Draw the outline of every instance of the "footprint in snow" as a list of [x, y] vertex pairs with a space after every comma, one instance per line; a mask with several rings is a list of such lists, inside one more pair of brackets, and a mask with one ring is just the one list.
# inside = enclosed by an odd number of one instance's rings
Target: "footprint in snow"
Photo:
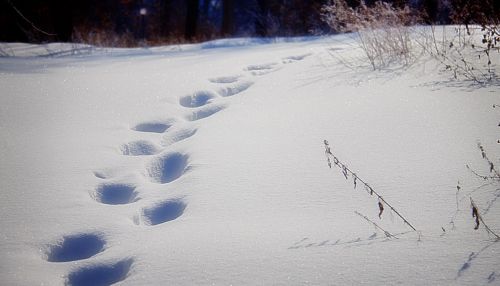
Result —
[[133, 219], [137, 225], [145, 225], [152, 226], [160, 224], [177, 219], [183, 214], [186, 207], [186, 205], [184, 201], [180, 199], [176, 199], [172, 200], [168, 200], [149, 207], [143, 209], [140, 216]]
[[169, 128], [173, 125], [173, 120], [168, 120], [164, 121], [153, 121], [143, 122], [136, 125], [131, 128], [132, 130], [141, 132], [162, 133], [163, 133]]
[[146, 169], [144, 173], [147, 178], [153, 183], [164, 184], [169, 183], [179, 178], [189, 169], [188, 164], [189, 155], [176, 152], [171, 152], [173, 153], [168, 153], [153, 159], [147, 164]]
[[218, 91], [219, 95], [226, 97], [232, 96], [240, 93], [246, 90], [254, 84], [254, 82], [250, 81], [242, 81], [240, 82], [236, 82], [232, 84], [221, 87]]
[[179, 99], [179, 104], [182, 106], [190, 108], [194, 108], [203, 106], [211, 102], [216, 96], [214, 92], [205, 90], [200, 90], [202, 91], [197, 91], [192, 94], [184, 96]]
[[67, 262], [85, 259], [89, 258], [103, 251], [104, 251], [106, 243], [102, 234], [98, 233], [80, 233], [78, 234], [68, 235], [61, 238], [47, 246], [46, 256], [46, 260], [50, 262]]
[[223, 84], [230, 83], [234, 83], [238, 81], [238, 79], [242, 76], [236, 75], [238, 76], [227, 76], [212, 78], [208, 79], [210, 82], [215, 83], [219, 83]]
[[254, 65], [250, 65], [245, 68], [245, 70], [250, 72], [252, 75], [257, 76], [265, 75], [266, 74], [277, 71], [278, 70], [277, 63], [270, 63], [266, 64], [262, 64]]
[[285, 64], [291, 63], [295, 62], [300, 61], [313, 54], [309, 53], [308, 53], [306, 54], [298, 55], [286, 57], [282, 59], [282, 62]]
[[250, 65], [245, 68], [245, 70], [250, 71], [256, 71], [267, 70], [274, 69], [274, 67], [278, 64], [276, 63], [267, 63], [269, 64], [264, 64]]
[[125, 204], [129, 204], [135, 202], [139, 200], [138, 194], [136, 191], [136, 186], [130, 184], [120, 183], [102, 183], [97, 186], [95, 190], [91, 195], [96, 201], [105, 204], [116, 205]]
[[186, 119], [190, 121], [195, 121], [206, 118], [226, 108], [226, 106], [224, 105], [219, 104], [219, 105], [212, 104], [203, 107], [194, 111], [190, 114], [186, 116]]
[[133, 258], [129, 258], [116, 262], [90, 265], [79, 268], [69, 273], [66, 279], [65, 285], [76, 286], [89, 286], [87, 285], [98, 286], [111, 285], [126, 279], [134, 262]]
[[170, 132], [167, 133], [162, 139], [160, 144], [164, 147], [171, 145], [175, 143], [186, 139], [194, 135], [197, 131], [197, 129], [193, 128], [186, 128], [178, 130], [177, 130]]
[[158, 147], [156, 145], [149, 141], [145, 140], [137, 140], [122, 145], [120, 148], [121, 154], [131, 156], [153, 155], [158, 153], [160, 151]]

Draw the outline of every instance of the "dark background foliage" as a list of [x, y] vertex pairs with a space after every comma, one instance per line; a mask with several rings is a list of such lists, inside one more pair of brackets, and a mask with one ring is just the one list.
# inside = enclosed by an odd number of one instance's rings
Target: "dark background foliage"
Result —
[[[123, 37], [129, 39], [128, 45], [134, 45], [141, 41], [151, 43], [194, 42], [223, 37], [250, 36], [272, 37], [277, 36], [297, 36], [319, 34], [329, 31], [327, 27], [321, 20], [321, 7], [330, 2], [326, 0], [76, 0], [72, 1], [62, 0], [0, 0], [0, 41], [38, 42], [57, 42], [82, 41], [96, 35]], [[469, 24], [488, 21], [500, 15], [500, 0], [391, 0], [394, 6], [411, 6], [428, 23], [447, 24], [457, 22]], [[349, 5], [354, 7], [360, 4], [360, 0], [348, 0]], [[366, 0], [367, 5], [373, 4], [375, 0]]]

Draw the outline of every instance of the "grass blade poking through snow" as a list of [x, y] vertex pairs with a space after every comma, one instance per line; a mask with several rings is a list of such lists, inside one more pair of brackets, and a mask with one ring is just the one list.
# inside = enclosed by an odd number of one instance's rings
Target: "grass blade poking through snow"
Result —
[[[455, 213], [451, 219], [450, 223], [454, 228], [454, 220], [459, 211], [459, 202], [469, 197], [470, 201], [470, 205], [472, 212], [472, 216], [475, 221], [475, 230], [479, 229], [479, 228], [482, 223], [488, 234], [493, 235], [498, 242], [500, 240], [500, 236], [493, 231], [484, 221], [483, 216], [486, 215], [498, 197], [500, 197], [499, 189], [500, 179], [500, 172], [495, 165], [493, 160], [491, 160], [482, 144], [478, 141], [477, 145], [482, 157], [486, 162], [489, 170], [488, 174], [478, 172], [468, 165], [465, 165], [469, 171], [484, 183], [463, 195], [461, 199], [459, 199], [459, 191], [461, 190], [460, 183], [457, 187], [456, 199], [457, 209]], [[472, 198], [472, 194], [480, 191], [482, 192], [491, 190], [490, 187], [495, 188], [494, 193], [495, 198], [489, 201], [486, 207], [480, 213], [479, 208]]]
[[476, 221], [476, 225], [474, 229], [478, 229], [481, 221], [482, 224], [485, 228], [487, 232], [495, 237], [497, 241], [500, 240], [500, 236], [493, 232], [484, 221], [482, 217], [479, 213], [479, 210], [477, 206], [474, 202], [471, 196], [470, 198], [471, 205], [472, 211], [472, 215], [475, 219]]
[[355, 187], [356, 189], [358, 181], [362, 183], [369, 194], [373, 196], [374, 194], [378, 199], [378, 205], [380, 210], [379, 217], [382, 215], [384, 208], [383, 206], [386, 205], [403, 220], [405, 224], [409, 226], [412, 230], [417, 231], [413, 225], [409, 223], [409, 221], [405, 218], [391, 205], [378, 193], [370, 186], [347, 167], [347, 165], [341, 162], [336, 156], [332, 154], [328, 141], [324, 139], [325, 150], [325, 154], [327, 158], [328, 166], [332, 169], [332, 158], [333, 160], [333, 164], [341, 169], [344, 176], [347, 180], [349, 175], [353, 178], [354, 189]]

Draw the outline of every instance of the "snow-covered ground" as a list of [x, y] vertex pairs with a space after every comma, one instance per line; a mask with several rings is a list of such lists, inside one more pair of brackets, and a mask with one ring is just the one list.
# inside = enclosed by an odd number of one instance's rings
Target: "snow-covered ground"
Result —
[[[0, 230], [0, 285], [108, 285], [116, 282], [127, 285], [500, 285], [500, 245], [481, 227], [475, 231], [467, 194], [485, 183], [465, 167], [466, 163], [477, 173], [488, 174], [489, 168], [476, 145], [480, 141], [489, 157], [499, 162], [498, 128], [500, 114], [493, 104], [500, 104], [499, 86], [480, 87], [452, 80], [434, 62], [423, 59], [409, 69], [372, 72], [369, 67], [352, 70], [337, 62], [332, 52], [344, 58], [357, 58], [349, 36], [274, 41], [243, 39], [217, 41], [203, 44], [146, 49], [94, 50], [89, 47], [59, 44], [40, 46], [3, 43], [2, 50], [17, 56], [0, 58]], [[419, 231], [415, 232], [386, 206], [380, 220], [378, 200], [358, 184], [354, 190], [352, 175], [346, 180], [340, 169], [328, 167], [324, 151], [324, 139], [330, 142], [332, 153], [372, 187]], [[492, 184], [471, 193], [484, 219], [495, 232], [500, 232], [500, 208], [498, 184]], [[354, 211], [364, 215], [390, 233], [399, 235], [390, 239]], [[462, 188], [457, 196], [457, 180]]]

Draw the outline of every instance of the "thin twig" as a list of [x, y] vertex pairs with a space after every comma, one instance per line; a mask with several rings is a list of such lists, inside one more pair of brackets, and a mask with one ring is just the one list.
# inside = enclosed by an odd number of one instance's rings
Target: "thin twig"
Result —
[[392, 211], [398, 215], [407, 225], [415, 231], [417, 231], [415, 227], [405, 218], [390, 204], [377, 192], [363, 180], [354, 172], [349, 169], [346, 164], [342, 163], [331, 151], [331, 149], [327, 140], [324, 140], [325, 148], [325, 154], [327, 157], [327, 161], [331, 169], [331, 162], [330, 157], [332, 157], [335, 165], [339, 166], [342, 170], [346, 179], [348, 176], [346, 175], [350, 173], [351, 177], [354, 177], [361, 182], [369, 192], [371, 195], [375, 194], [379, 200], [389, 207]]
[[470, 170], [474, 175], [484, 180], [495, 179], [500, 179], [500, 177], [494, 176], [488, 176], [482, 175], [478, 173], [474, 170], [467, 164], [466, 163], [466, 168]]
[[32, 28], [43, 34], [50, 36], [57, 36], [57, 34], [51, 33], [49, 33], [39, 28], [32, 22], [26, 17], [23, 15], [19, 9], [18, 10], [11, 1], [12, 0], [7, 0], [7, 2], [20, 17], [32, 26]]

